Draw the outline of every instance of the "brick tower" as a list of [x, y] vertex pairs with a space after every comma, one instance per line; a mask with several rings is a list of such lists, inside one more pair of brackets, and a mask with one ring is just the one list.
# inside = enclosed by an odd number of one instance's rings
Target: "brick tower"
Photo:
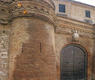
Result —
[[56, 80], [56, 70], [55, 53], [54, 30], [54, 17], [55, 19], [54, 12], [54, 6], [52, 0], [19, 0], [15, 0], [11, 2], [10, 3], [10, 13], [11, 27], [12, 25], [11, 31], [10, 44], [9, 51], [10, 55], [9, 66], [9, 80]]

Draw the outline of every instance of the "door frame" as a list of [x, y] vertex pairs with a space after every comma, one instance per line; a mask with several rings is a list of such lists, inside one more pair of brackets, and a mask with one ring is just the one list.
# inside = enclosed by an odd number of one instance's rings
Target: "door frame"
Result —
[[83, 46], [79, 44], [75, 43], [69, 43], [71, 44], [67, 44], [63, 47], [62, 48], [60, 52], [60, 80], [61, 80], [61, 54], [63, 49], [71, 45], [72, 46], [78, 47], [79, 48], [85, 53], [86, 57], [86, 80], [89, 80], [88, 75], [89, 77], [89, 69], [88, 65], [89, 67], [88, 61], [89, 63], [88, 56], [89, 55], [87, 49]]

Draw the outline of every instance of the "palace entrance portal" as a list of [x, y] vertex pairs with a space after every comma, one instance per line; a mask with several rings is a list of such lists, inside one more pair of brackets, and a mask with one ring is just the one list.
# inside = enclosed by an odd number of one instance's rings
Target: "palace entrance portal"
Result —
[[80, 47], [76, 45], [70, 45], [64, 48], [63, 49], [61, 52], [61, 69], [60, 67], [61, 71], [61, 80], [86, 80], [87, 74], [87, 55], [86, 51], [83, 51], [85, 50]]

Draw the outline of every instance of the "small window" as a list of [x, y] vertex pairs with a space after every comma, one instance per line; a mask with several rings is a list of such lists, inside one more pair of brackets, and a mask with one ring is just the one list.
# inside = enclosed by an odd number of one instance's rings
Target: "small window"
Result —
[[91, 17], [90, 12], [91, 11], [86, 10], [85, 12], [85, 16], [89, 18]]
[[59, 12], [65, 12], [63, 13], [67, 12], [65, 10], [65, 5], [61, 4], [59, 4]]

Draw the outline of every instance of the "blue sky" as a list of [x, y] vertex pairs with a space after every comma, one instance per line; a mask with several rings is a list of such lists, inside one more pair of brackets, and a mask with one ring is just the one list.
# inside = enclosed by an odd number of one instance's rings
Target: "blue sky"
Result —
[[88, 4], [95, 6], [95, 0], [74, 0], [77, 1]]

